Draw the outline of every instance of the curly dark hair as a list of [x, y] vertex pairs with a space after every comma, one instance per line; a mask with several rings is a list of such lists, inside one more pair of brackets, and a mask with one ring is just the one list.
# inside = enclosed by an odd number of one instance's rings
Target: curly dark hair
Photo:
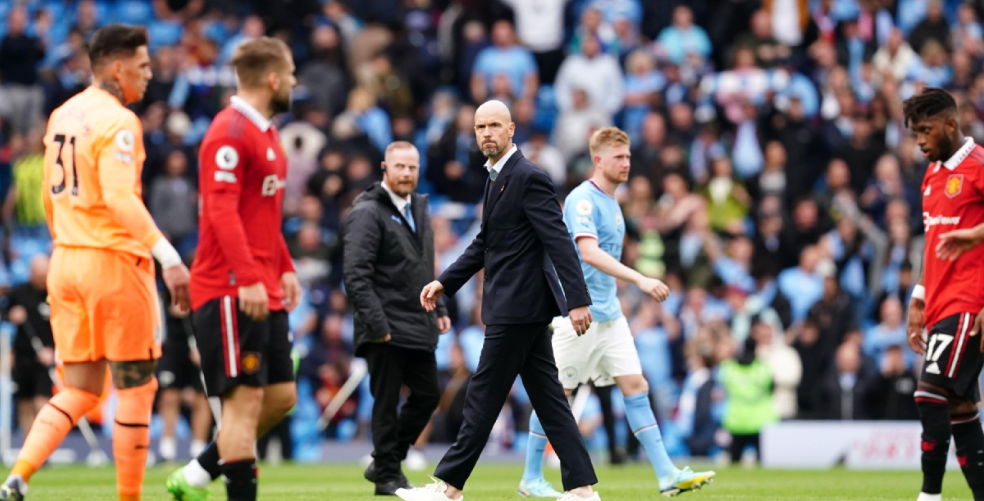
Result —
[[942, 88], [933, 87], [929, 87], [924, 89], [920, 94], [915, 95], [904, 101], [903, 108], [905, 126], [909, 127], [910, 123], [937, 116], [944, 113], [952, 113], [955, 117], [957, 110], [957, 105], [955, 100], [951, 94]]

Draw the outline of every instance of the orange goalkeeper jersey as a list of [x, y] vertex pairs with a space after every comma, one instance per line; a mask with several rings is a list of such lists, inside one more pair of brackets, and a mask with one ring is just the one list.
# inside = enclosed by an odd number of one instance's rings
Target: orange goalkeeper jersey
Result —
[[142, 138], [142, 126], [136, 115], [109, 93], [96, 87], [89, 87], [53, 112], [49, 120], [45, 141], [43, 200], [47, 219], [56, 246], [106, 249], [128, 253], [150, 259], [150, 249], [162, 236], [142, 202], [140, 180], [145, 154]]

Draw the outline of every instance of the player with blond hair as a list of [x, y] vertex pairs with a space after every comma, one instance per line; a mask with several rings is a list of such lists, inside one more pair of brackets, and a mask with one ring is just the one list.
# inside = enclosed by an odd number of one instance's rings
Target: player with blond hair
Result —
[[118, 399], [113, 432], [113, 451], [117, 472], [117, 487], [120, 501], [139, 501], [149, 443], [149, 425], [156, 391], [155, 364], [161, 353], [159, 308], [153, 259], [159, 261], [175, 306], [189, 308], [189, 273], [177, 252], [158, 229], [141, 199], [141, 170], [145, 158], [141, 121], [125, 106], [141, 100], [151, 75], [147, 31], [142, 27], [115, 24], [99, 29], [87, 48], [93, 73], [93, 84], [52, 113], [45, 138], [43, 200], [48, 224], [55, 245], [47, 281], [51, 311], [50, 315], [57, 358], [63, 362], [65, 389], [50, 399], [35, 420], [10, 474], [0, 489], [0, 500], [24, 500], [29, 481], [78, 421], [99, 403], [108, 364]]
[[297, 305], [301, 289], [280, 227], [288, 162], [271, 118], [290, 109], [291, 90], [296, 84], [291, 50], [279, 39], [260, 37], [239, 45], [232, 60], [239, 86], [229, 105], [215, 117], [201, 145], [199, 181], [201, 197], [200, 242], [192, 269], [191, 296], [193, 309], [192, 318], [207, 394], [222, 400], [219, 436], [197, 458], [168, 477], [166, 488], [179, 501], [201, 501], [208, 498], [208, 483], [224, 475], [229, 501], [255, 501], [257, 494], [255, 441], [282, 420], [297, 400], [287, 312]]
[[[583, 336], [579, 336], [568, 318], [554, 319], [553, 349], [561, 383], [569, 396], [581, 383], [593, 381], [596, 386], [617, 385], [625, 397], [626, 416], [632, 431], [644, 447], [658, 477], [660, 492], [666, 497], [701, 487], [713, 479], [715, 472], [693, 472], [689, 468], [677, 469], [666, 453], [649, 398], [649, 386], [643, 375], [633, 338], [617, 297], [616, 279], [632, 283], [661, 303], [669, 296], [669, 288], [659, 280], [645, 276], [620, 262], [625, 231], [624, 219], [615, 195], [617, 187], [628, 180], [630, 165], [630, 142], [626, 133], [613, 126], [597, 130], [591, 137], [589, 147], [594, 167], [593, 176], [574, 189], [564, 201], [564, 219], [579, 254], [583, 273], [593, 302], [590, 309], [594, 321]], [[542, 465], [547, 439], [535, 412], [531, 417], [525, 472], [518, 491], [524, 497], [556, 497], [560, 495], [543, 476]]]

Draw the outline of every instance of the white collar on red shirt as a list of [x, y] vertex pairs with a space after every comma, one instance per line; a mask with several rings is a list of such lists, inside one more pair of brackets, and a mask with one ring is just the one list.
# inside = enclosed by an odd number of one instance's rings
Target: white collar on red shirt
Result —
[[271, 127], [271, 122], [261, 113], [251, 105], [238, 96], [232, 96], [230, 99], [230, 106], [245, 116], [259, 128], [261, 132], [265, 132]]
[[938, 171], [940, 165], [941, 165], [951, 171], [955, 170], [970, 154], [972, 152], [976, 145], [972, 137], [967, 137], [963, 146], [952, 156], [944, 162], [942, 162], [937, 166], [936, 171]]

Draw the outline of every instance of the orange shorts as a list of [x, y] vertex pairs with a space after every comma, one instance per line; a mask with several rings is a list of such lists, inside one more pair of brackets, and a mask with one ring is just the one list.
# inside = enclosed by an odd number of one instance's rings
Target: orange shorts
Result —
[[66, 363], [103, 360], [118, 361], [135, 361], [157, 359], [161, 356], [160, 333], [160, 308], [156, 286], [154, 265], [152, 260], [117, 251], [87, 248], [56, 247], [52, 256], [47, 282], [50, 305], [50, 316], [57, 358]]

